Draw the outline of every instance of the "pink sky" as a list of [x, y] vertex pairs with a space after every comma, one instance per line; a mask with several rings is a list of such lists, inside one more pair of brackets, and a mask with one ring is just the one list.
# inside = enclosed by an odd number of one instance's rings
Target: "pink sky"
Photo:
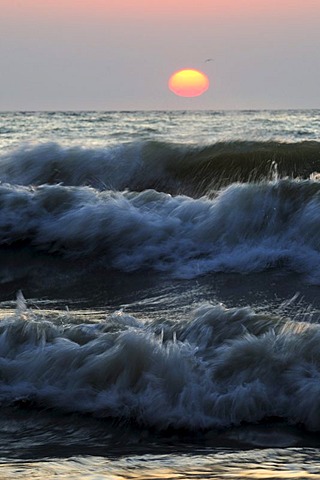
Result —
[[20, 21], [35, 18], [46, 18], [54, 21], [58, 19], [65, 21], [71, 21], [75, 19], [85, 19], [102, 18], [106, 19], [117, 18], [126, 18], [139, 19], [152, 18], [156, 21], [178, 21], [186, 18], [207, 20], [213, 15], [222, 18], [275, 19], [281, 17], [281, 20], [300, 19], [318, 20], [316, 16], [320, 14], [320, 2], [316, 0], [209, 0], [188, 1], [184, 0], [163, 0], [159, 1], [143, 0], [1, 0], [1, 16], [4, 18], [8, 17], [12, 20]]
[[1, 11], [5, 14], [9, 13], [18, 18], [21, 13], [25, 16], [38, 14], [69, 15], [99, 15], [114, 16], [131, 15], [176, 17], [185, 16], [202, 16], [208, 14], [247, 16], [260, 14], [269, 16], [282, 15], [288, 17], [296, 15], [311, 16], [320, 12], [320, 5], [318, 0], [228, 0], [197, 0], [197, 2], [184, 0], [163, 0], [159, 1], [141, 0], [1, 0]]
[[[320, 0], [138, 0], [1, 0], [0, 37], [0, 57], [2, 61], [2, 74], [0, 78], [0, 98], [2, 109], [89, 109], [236, 108], [319, 108], [320, 62], [319, 58], [320, 42]], [[167, 80], [171, 73], [181, 68], [201, 68], [210, 77], [211, 87], [207, 93], [192, 102], [175, 98], [167, 87]], [[204, 63], [207, 57], [214, 58], [214, 62]]]

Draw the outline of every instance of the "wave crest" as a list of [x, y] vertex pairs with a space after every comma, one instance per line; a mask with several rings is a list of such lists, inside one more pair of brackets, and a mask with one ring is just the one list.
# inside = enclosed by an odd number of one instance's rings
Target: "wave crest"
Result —
[[308, 180], [303, 181], [281, 180], [283, 181], [242, 184], [233, 184], [222, 190], [213, 198], [194, 199], [186, 196], [175, 196], [150, 190], [139, 192], [128, 192], [98, 191], [88, 187], [65, 187], [61, 185], [43, 186], [37, 188], [17, 187], [5, 185], [0, 186], [0, 245], [8, 247], [26, 243], [34, 248], [50, 254], [55, 253], [68, 258], [96, 260], [106, 268], [114, 268], [125, 271], [150, 268], [159, 271], [165, 271], [182, 278], [190, 278], [212, 272], [235, 272], [246, 273], [263, 270], [277, 266], [283, 266], [305, 275], [309, 282], [320, 283], [320, 267], [319, 214], [320, 182]]
[[178, 323], [142, 322], [120, 311], [97, 322], [79, 323], [70, 311], [55, 317], [51, 314], [28, 309], [20, 298], [17, 313], [2, 320], [0, 331], [0, 352], [1, 380], [0, 397], [2, 405], [18, 404], [27, 400], [41, 405], [103, 417], [128, 419], [148, 427], [202, 429], [229, 427], [244, 422], [253, 423], [271, 417], [278, 417], [292, 423], [303, 424], [309, 430], [320, 431], [320, 421], [318, 409], [320, 364], [318, 344], [320, 340], [319, 325], [256, 313], [248, 308], [227, 309], [221, 305], [203, 305], [195, 311], [192, 317]]
[[154, 189], [173, 194], [181, 193], [193, 196], [201, 196], [211, 190], [237, 182], [259, 181], [272, 178], [275, 174], [274, 165], [277, 165], [277, 173], [281, 178], [285, 176], [307, 178], [314, 172], [320, 171], [320, 144], [316, 142], [289, 143], [237, 141], [233, 142], [222, 142], [207, 146], [176, 145], [162, 142], [153, 142], [125, 144], [113, 147], [92, 149], [77, 147], [68, 148], [53, 144], [24, 147], [0, 157], [0, 181], [7, 183], [23, 185], [62, 184], [70, 186], [91, 186], [100, 190], [108, 189], [119, 190], [126, 189], [140, 191], [147, 189]]

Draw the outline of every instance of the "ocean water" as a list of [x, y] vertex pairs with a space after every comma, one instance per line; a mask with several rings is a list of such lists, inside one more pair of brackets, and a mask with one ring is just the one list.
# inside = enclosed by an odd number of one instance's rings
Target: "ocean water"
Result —
[[91, 479], [254, 479], [320, 478], [320, 110], [292, 111], [125, 112], [40, 112], [0, 113], [0, 479], [39, 478]]

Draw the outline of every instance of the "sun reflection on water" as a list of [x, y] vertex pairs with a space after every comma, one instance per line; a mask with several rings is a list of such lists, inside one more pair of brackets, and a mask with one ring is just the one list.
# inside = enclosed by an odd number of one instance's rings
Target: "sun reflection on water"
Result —
[[142, 455], [111, 459], [91, 456], [75, 457], [67, 459], [41, 460], [41, 461], [5, 463], [0, 464], [0, 480], [27, 478], [31, 480], [39, 480], [45, 478], [49, 480], [58, 478], [68, 480], [152, 480], [169, 479], [174, 480], [231, 479], [318, 479], [320, 472], [320, 457], [318, 449], [305, 449], [291, 448], [275, 450], [271, 449], [261, 450], [239, 451], [218, 450], [214, 453], [195, 455], [190, 454], [176, 455]]

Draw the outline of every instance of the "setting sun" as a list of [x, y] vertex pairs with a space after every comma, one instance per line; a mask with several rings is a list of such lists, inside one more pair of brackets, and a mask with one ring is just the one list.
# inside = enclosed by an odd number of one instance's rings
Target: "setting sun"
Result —
[[192, 97], [199, 96], [205, 92], [209, 87], [209, 80], [207, 76], [203, 73], [197, 70], [193, 69], [184, 69], [176, 72], [170, 77], [168, 84], [170, 90], [177, 95], [187, 97]]

